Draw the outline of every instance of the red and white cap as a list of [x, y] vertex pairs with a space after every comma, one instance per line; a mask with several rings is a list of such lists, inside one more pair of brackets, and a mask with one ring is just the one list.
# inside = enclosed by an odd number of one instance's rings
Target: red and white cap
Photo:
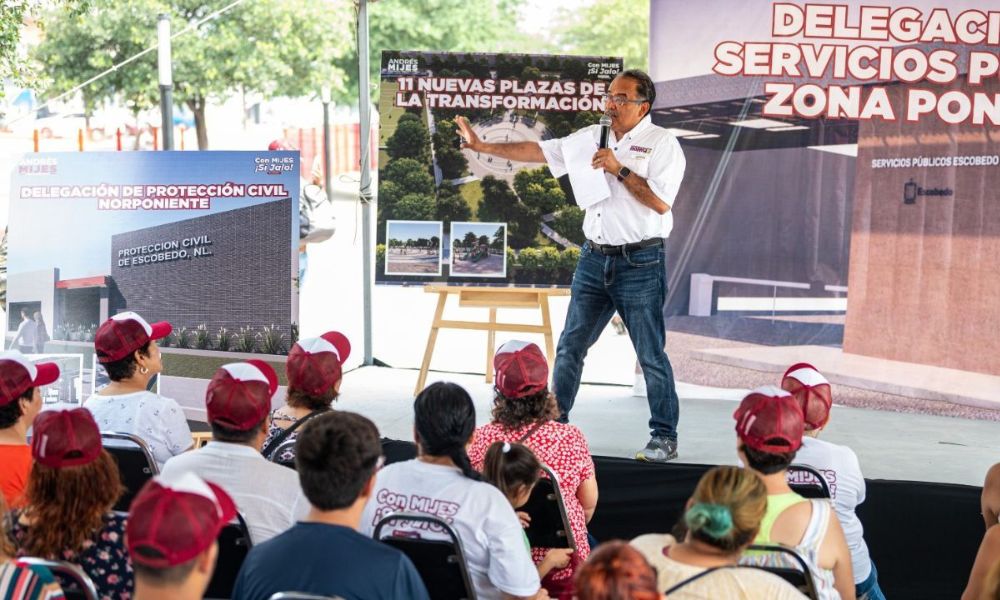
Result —
[[32, 456], [36, 462], [52, 468], [57, 468], [79, 466], [91, 463], [101, 455], [102, 445], [99, 428], [90, 411], [82, 407], [69, 410], [42, 411], [34, 420], [31, 447]]
[[348, 359], [351, 349], [350, 341], [341, 333], [332, 331], [318, 337], [301, 339], [293, 345], [289, 352], [286, 364], [286, 370], [289, 388], [299, 390], [313, 396], [322, 395], [332, 388], [342, 377], [342, 365]]
[[172, 330], [170, 323], [162, 322], [149, 323], [135, 312], [128, 311], [114, 315], [100, 326], [95, 335], [95, 346], [98, 356], [98, 361], [102, 363], [110, 363], [123, 359], [142, 347], [150, 341], [161, 339], [169, 335]]
[[0, 406], [5, 406], [17, 400], [28, 388], [43, 386], [52, 383], [58, 379], [60, 372], [58, 364], [49, 362], [33, 363], [19, 351], [12, 351], [0, 352]]
[[277, 376], [273, 368], [264, 361], [254, 359], [243, 362], [226, 364], [217, 370], [208, 386], [206, 396], [207, 415], [209, 422], [238, 431], [246, 431], [261, 423], [269, 412], [271, 407], [271, 399], [278, 386]]
[[764, 386], [753, 390], [744, 398], [734, 413], [736, 421], [736, 431], [740, 439], [749, 447], [759, 451], [773, 453], [785, 453], [795, 451], [801, 446], [804, 426], [802, 410], [793, 396], [787, 392], [773, 386]]
[[529, 396], [546, 389], [548, 383], [549, 371], [548, 363], [544, 354], [536, 344], [523, 341], [513, 340], [505, 343], [498, 349], [494, 357], [495, 385], [498, 392], [506, 398], [514, 399]]
[[210, 547], [216, 540], [222, 528], [236, 516], [237, 510], [234, 501], [222, 488], [188, 471], [172, 478], [156, 477], [145, 484], [130, 506], [130, 512], [126, 527], [126, 544], [131, 560], [152, 568], [165, 568], [180, 565], [193, 559]]
[[821, 428], [828, 422], [832, 405], [832, 391], [829, 381], [814, 367], [807, 363], [797, 363], [787, 369], [781, 383], [781, 388], [793, 395], [799, 404], [804, 414], [805, 429], [812, 430]]

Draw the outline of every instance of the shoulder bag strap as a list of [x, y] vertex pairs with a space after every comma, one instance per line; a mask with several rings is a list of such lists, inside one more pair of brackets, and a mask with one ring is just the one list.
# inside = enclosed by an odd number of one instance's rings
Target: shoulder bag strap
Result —
[[547, 421], [542, 421], [537, 423], [516, 441], [516, 443], [523, 443], [542, 427], [546, 424]]
[[315, 417], [328, 411], [329, 409], [314, 411], [304, 417], [298, 420], [275, 437], [267, 446], [262, 449], [261, 454], [269, 460], [273, 460], [270, 455], [281, 446], [282, 443], [287, 440], [289, 436], [308, 421]]

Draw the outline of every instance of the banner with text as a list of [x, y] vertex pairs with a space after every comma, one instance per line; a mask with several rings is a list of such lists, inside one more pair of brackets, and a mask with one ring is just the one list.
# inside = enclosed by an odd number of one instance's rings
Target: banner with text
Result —
[[[715, 0], [709, 3], [663, 0], [651, 3], [650, 71], [658, 89], [653, 121], [676, 134], [687, 157], [687, 173], [675, 206], [675, 228], [668, 245], [670, 295], [666, 314], [701, 317], [684, 321], [689, 332], [760, 344], [839, 347], [846, 353], [920, 365], [930, 365], [1000, 376], [1000, 305], [994, 299], [1000, 292], [1000, 204], [993, 193], [1000, 183], [1000, 12], [987, 0], [809, 3], [764, 1], [750, 8], [741, 0]], [[987, 391], [975, 389], [970, 377], [969, 402]]]
[[604, 109], [603, 95], [614, 76], [622, 70], [621, 58], [524, 55], [383, 52], [381, 68], [378, 220], [376, 257], [378, 282], [427, 281], [569, 285], [583, 239], [583, 211], [575, 205], [568, 182], [555, 179], [544, 164], [519, 163], [461, 149], [454, 118], [464, 115], [483, 140], [500, 142], [539, 141], [563, 136], [597, 122]]
[[52, 342], [90, 342], [98, 325], [119, 311], [135, 311], [150, 321], [167, 320], [175, 329], [160, 345], [198, 350], [286, 354], [298, 331], [298, 152], [87, 152], [27, 154], [13, 166], [8, 243], [8, 332], [18, 331], [24, 313], [40, 316]]

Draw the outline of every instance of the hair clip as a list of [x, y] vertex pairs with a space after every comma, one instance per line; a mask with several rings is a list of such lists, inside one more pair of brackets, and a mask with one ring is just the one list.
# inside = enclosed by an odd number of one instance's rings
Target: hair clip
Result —
[[509, 452], [511, 449], [511, 445], [510, 443], [505, 441], [502, 448], [502, 452], [505, 454]]

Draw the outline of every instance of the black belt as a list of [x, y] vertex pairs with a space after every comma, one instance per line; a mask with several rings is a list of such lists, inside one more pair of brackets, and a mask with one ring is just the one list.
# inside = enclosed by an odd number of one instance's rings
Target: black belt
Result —
[[651, 238], [635, 243], [629, 243], [621, 245], [615, 245], [601, 244], [588, 240], [592, 249], [604, 255], [609, 256], [621, 255], [624, 253], [628, 253], [656, 246], [662, 246], [663, 242], [663, 238]]

